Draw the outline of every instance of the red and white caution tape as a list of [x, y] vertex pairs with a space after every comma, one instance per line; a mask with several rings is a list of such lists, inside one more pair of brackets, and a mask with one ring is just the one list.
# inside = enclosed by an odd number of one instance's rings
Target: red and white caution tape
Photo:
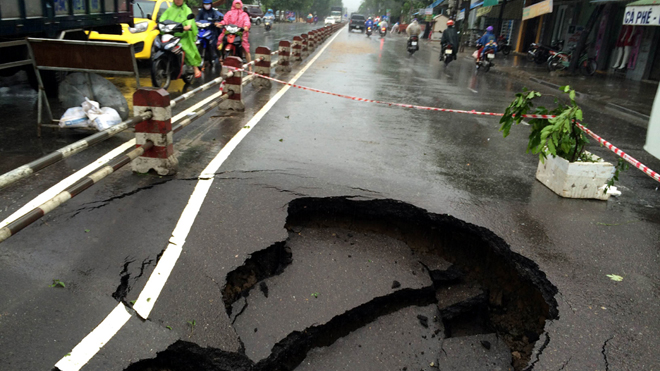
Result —
[[[500, 117], [504, 115], [503, 113], [482, 112], [473, 110], [470, 111], [431, 107], [406, 104], [386, 102], [340, 94], [293, 84], [267, 76], [262, 75], [247, 71], [244, 71], [250, 74], [286, 85], [300, 89], [349, 99], [362, 102], [374, 103], [383, 105], [431, 111], [460, 113], [487, 116], [496, 116]], [[619, 156], [639, 169], [660, 183], [660, 175], [629, 155], [619, 149], [579, 123], [575, 123], [579, 128], [587, 134], [595, 139]], [[552, 115], [543, 115], [527, 114], [522, 117], [529, 118], [549, 119], [557, 116]]]
[[[504, 116], [500, 113], [482, 112], [473, 110], [469, 111], [423, 106], [381, 101], [357, 97], [336, 93], [289, 83], [285, 81], [279, 80], [272, 77], [262, 75], [240, 69], [235, 69], [233, 70], [246, 72], [249, 74], [254, 74], [259, 77], [277, 82], [286, 85], [300, 89], [344, 98], [362, 102], [373, 103], [390, 106], [396, 106], [400, 107], [431, 111], [448, 112], [470, 114], [488, 116]], [[528, 114], [523, 116], [529, 118], [542, 118], [544, 119], [553, 118], [556, 116], [550, 115], [540, 115]]]
[[591, 130], [576, 122], [576, 125], [583, 131], [590, 136], [598, 141], [607, 148], [649, 176], [659, 182], [660, 182], [660, 174], [652, 170], [637, 160], [594, 133]]

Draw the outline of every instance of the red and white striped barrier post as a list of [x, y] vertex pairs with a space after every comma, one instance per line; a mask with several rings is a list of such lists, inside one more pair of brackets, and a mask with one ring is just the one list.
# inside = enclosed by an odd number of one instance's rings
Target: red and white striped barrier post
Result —
[[245, 111], [245, 106], [242, 100], [242, 71], [235, 71], [242, 68], [243, 64], [241, 59], [232, 55], [231, 57], [227, 57], [223, 63], [222, 70], [222, 76], [225, 80], [224, 91], [231, 94], [218, 105], [219, 109], [242, 111]]
[[302, 41], [301, 44], [302, 45], [301, 50], [301, 59], [305, 59], [309, 54], [308, 41], [308, 34], [301, 34]]
[[153, 169], [160, 175], [171, 175], [177, 172], [178, 160], [174, 155], [173, 146], [173, 135], [172, 131], [170, 97], [166, 90], [158, 88], [146, 87], [137, 89], [133, 96], [134, 117], [144, 115], [148, 110], [152, 113], [151, 118], [140, 122], [135, 125], [136, 147], [143, 147], [148, 141], [153, 142], [153, 146], [131, 162], [132, 170], [139, 173], [146, 173]]
[[276, 72], [279, 73], [291, 72], [290, 60], [291, 50], [291, 43], [285, 40], [279, 41], [279, 55], [278, 64], [276, 68]]
[[[271, 50], [266, 47], [257, 47], [255, 54], [255, 73], [264, 76], [270, 76], [271, 66]], [[270, 88], [272, 85], [271, 80], [257, 78], [252, 81], [253, 87], [261, 87]]]
[[309, 37], [308, 42], [308, 47], [310, 54], [315, 50], [316, 46], [316, 30], [313, 30], [308, 33]]
[[292, 61], [301, 61], [302, 59], [301, 51], [302, 49], [302, 38], [299, 36], [294, 36], [293, 38], [292, 53]]

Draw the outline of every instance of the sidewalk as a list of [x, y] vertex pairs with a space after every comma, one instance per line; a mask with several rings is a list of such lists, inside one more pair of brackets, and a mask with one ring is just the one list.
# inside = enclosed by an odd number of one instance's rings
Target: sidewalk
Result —
[[545, 63], [540, 65], [533, 62], [529, 62], [524, 55], [511, 54], [505, 57], [499, 53], [495, 68], [490, 71], [505, 74], [521, 79], [528, 79], [534, 82], [557, 88], [561, 86], [568, 85], [575, 89], [577, 93], [589, 99], [600, 102], [608, 107], [648, 120], [650, 115], [655, 95], [658, 88], [657, 84], [649, 82], [640, 82], [628, 80], [621, 77], [598, 74], [588, 77], [581, 75], [568, 76], [564, 71], [549, 72]]

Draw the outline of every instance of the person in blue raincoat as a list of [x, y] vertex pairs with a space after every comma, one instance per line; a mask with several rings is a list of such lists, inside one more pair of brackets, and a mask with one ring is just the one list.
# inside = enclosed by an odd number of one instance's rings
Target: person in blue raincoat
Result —
[[370, 16], [367, 21], [365, 23], [365, 29], [369, 28], [370, 27], [374, 28], [373, 27], [374, 22]]
[[268, 9], [266, 13], [263, 18], [265, 18], [263, 19], [269, 18], [274, 21], [275, 17], [275, 16], [272, 9]]
[[212, 7], [212, 0], [203, 0], [203, 8], [199, 9], [196, 18], [197, 21], [208, 21], [212, 23], [212, 25], [210, 29], [212, 33], [211, 42], [211, 47], [210, 49], [213, 53], [212, 57], [215, 61], [216, 56], [217, 43], [220, 32], [219, 28], [220, 23], [223, 19], [224, 15], [219, 11]]
[[485, 50], [492, 49], [496, 54], [497, 48], [496, 38], [493, 32], [493, 26], [488, 26], [485, 33], [477, 42], [478, 45], [482, 45], [478, 52], [477, 56], [477, 60], [479, 60]]

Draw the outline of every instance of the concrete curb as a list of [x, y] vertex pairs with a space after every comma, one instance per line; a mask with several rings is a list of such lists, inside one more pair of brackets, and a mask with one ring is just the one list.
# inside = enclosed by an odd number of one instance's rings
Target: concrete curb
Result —
[[[649, 120], [650, 116], [632, 109], [624, 107], [620, 105], [603, 100], [588, 94], [583, 93], [576, 91], [576, 96], [579, 98], [588, 98], [596, 102], [598, 102], [614, 110], [616, 110], [622, 113], [631, 115], [638, 118], [645, 120]], [[534, 77], [529, 77], [529, 80], [538, 84], [558, 89], [562, 86], [560, 85]], [[516, 78], [520, 80], [524, 80], [524, 77], [519, 76], [507, 71], [504, 71], [495, 69], [496, 72], [503, 75]]]
[[638, 118], [646, 120], [650, 120], [650, 116], [631, 109], [618, 105], [614, 103], [607, 103], [606, 106], [610, 108], [618, 110], [625, 113], [629, 114]]
[[[558, 89], [562, 86], [558, 84], [551, 83], [547, 81], [533, 77], [530, 77], [530, 80], [537, 83], [551, 87]], [[576, 91], [576, 95], [578, 98], [589, 97], [591, 96]]]

